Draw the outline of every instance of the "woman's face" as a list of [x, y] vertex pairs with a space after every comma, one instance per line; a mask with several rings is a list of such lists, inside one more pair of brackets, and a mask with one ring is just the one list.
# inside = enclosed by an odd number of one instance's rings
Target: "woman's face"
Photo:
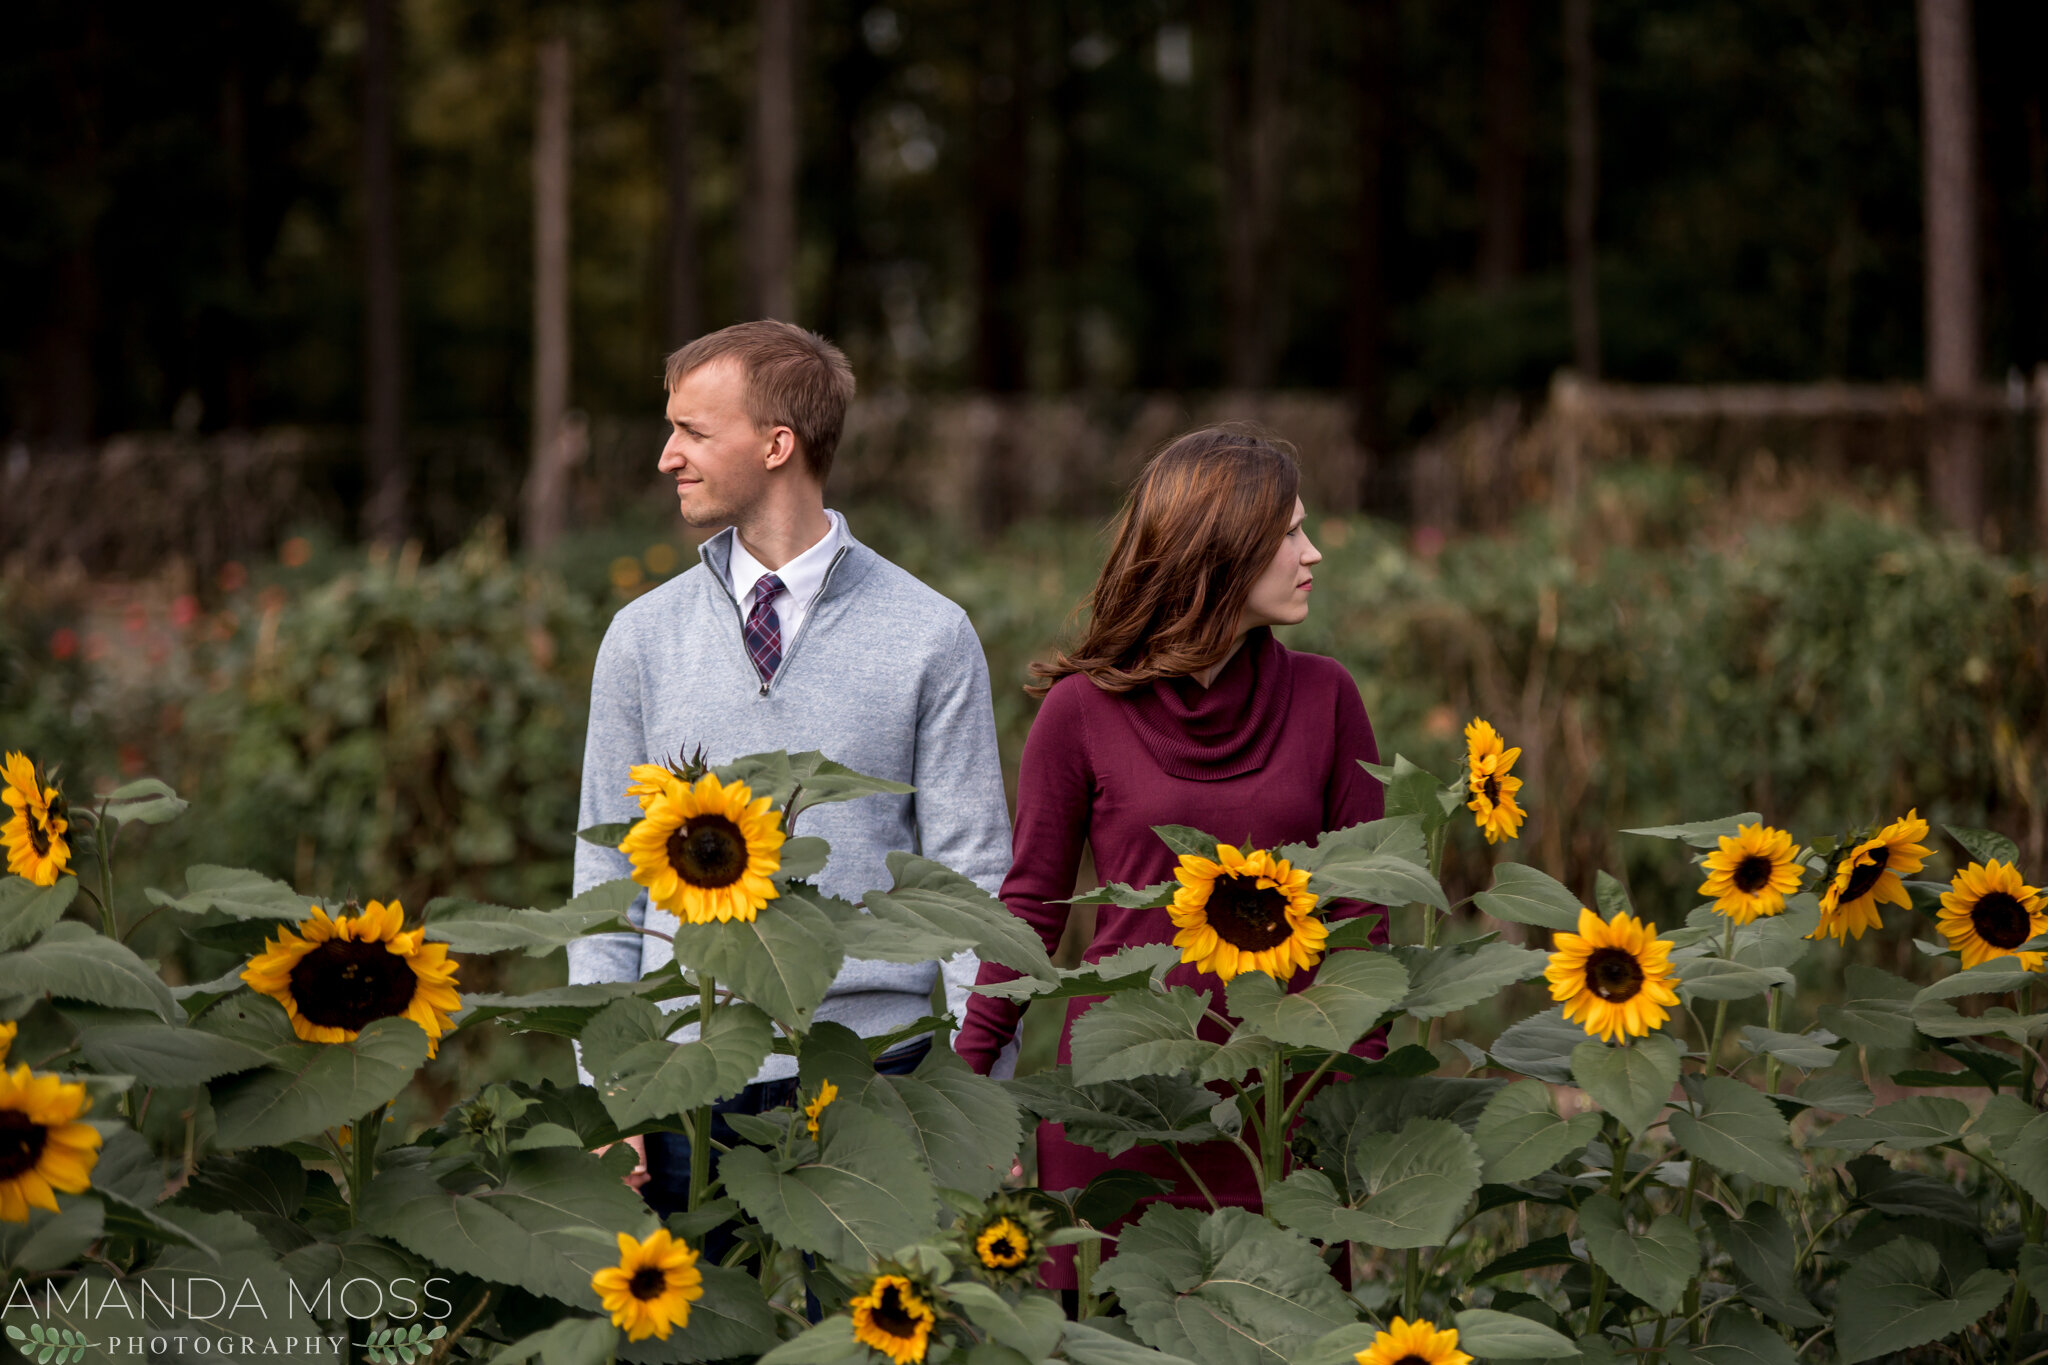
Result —
[[1297, 497], [1288, 530], [1268, 566], [1254, 584], [1239, 620], [1240, 633], [1263, 625], [1290, 625], [1306, 619], [1313, 578], [1312, 567], [1322, 559], [1321, 552], [1311, 544], [1303, 524], [1306, 509]]

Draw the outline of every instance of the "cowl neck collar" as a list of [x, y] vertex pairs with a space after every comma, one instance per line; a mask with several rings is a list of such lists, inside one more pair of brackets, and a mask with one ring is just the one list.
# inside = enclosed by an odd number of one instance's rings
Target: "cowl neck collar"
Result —
[[1248, 633], [1243, 643], [1207, 689], [1191, 675], [1162, 679], [1126, 695], [1132, 723], [1162, 769], [1172, 776], [1197, 781], [1219, 781], [1262, 768], [1274, 748], [1291, 695], [1290, 653], [1274, 639], [1269, 628], [1259, 627]]

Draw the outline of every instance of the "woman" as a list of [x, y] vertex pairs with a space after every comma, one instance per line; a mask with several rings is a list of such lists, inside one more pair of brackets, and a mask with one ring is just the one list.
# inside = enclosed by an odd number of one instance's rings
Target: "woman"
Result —
[[[1007, 907], [1035, 928], [1050, 952], [1061, 940], [1084, 844], [1091, 847], [1098, 878], [1140, 887], [1171, 880], [1177, 859], [1151, 827], [1177, 823], [1267, 849], [1382, 816], [1383, 790], [1358, 762], [1378, 760], [1373, 734], [1354, 681], [1335, 660], [1287, 650], [1270, 629], [1305, 620], [1318, 552], [1307, 537], [1296, 461], [1274, 443], [1242, 429], [1213, 426], [1178, 437], [1146, 464], [1118, 520], [1112, 549], [1088, 602], [1089, 620], [1078, 647], [1034, 668], [1043, 702], [1022, 754], [1012, 868], [1001, 892]], [[1081, 1186], [1112, 1165], [1180, 1181], [1173, 1203], [1205, 1204], [1168, 1153], [1140, 1147], [1116, 1159], [1066, 1141], [1058, 1124], [1043, 1124], [1038, 1135], [1040, 1185], [1051, 1190]], [[1022, 1007], [992, 996], [974, 996], [955, 1047], [983, 1075], [1014, 1035]], [[1127, 947], [1171, 941], [1176, 931], [1165, 909], [1132, 910], [1104, 904], [1086, 962]], [[1220, 1141], [1185, 1153], [1219, 1202], [1256, 1206], [1256, 1182], [1240, 1150]], [[1214, 994], [1213, 1008], [1225, 1010], [1217, 978], [1181, 963], [1165, 981]], [[1069, 1062], [1071, 1025], [1095, 1000], [1075, 999], [1068, 1006], [1058, 1060]], [[1073, 1288], [1072, 1258], [1063, 1254], [1048, 1271], [1050, 1285]], [[1328, 920], [1362, 913], [1363, 905], [1340, 901], [1320, 908]], [[1017, 973], [984, 963], [981, 983], [1013, 979]], [[1376, 1057], [1385, 1045], [1373, 1038], [1357, 1050]], [[1300, 973], [1291, 988], [1309, 985], [1313, 973]]]

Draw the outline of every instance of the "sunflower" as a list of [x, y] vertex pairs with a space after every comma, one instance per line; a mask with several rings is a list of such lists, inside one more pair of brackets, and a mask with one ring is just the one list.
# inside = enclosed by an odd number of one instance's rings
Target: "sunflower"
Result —
[[1433, 1322], [1423, 1319], [1410, 1322], [1396, 1316], [1390, 1330], [1379, 1331], [1371, 1346], [1354, 1354], [1356, 1365], [1470, 1365], [1473, 1356], [1457, 1349], [1459, 1334], [1456, 1328], [1438, 1330]]
[[311, 917], [292, 929], [283, 929], [241, 972], [241, 979], [258, 992], [276, 999], [286, 1009], [298, 1037], [311, 1043], [351, 1042], [371, 1021], [396, 1015], [412, 1019], [428, 1035], [430, 1057], [461, 1002], [455, 986], [457, 969], [444, 944], [425, 942], [424, 928], [402, 933], [404, 914], [401, 904], [372, 902], [360, 915], [331, 917], [319, 906], [311, 906]]
[[2016, 955], [2024, 972], [2040, 971], [2048, 955], [2038, 951], [2015, 952], [2023, 943], [2048, 930], [2048, 899], [2036, 888], [2024, 884], [2014, 865], [1994, 860], [1986, 864], [1972, 863], [1953, 877], [1949, 891], [1942, 893], [1939, 926], [1953, 948], [1959, 951], [1965, 970], [1999, 956]]
[[65, 806], [57, 787], [45, 785], [41, 772], [23, 753], [9, 752], [0, 771], [0, 797], [13, 812], [0, 827], [0, 841], [7, 849], [8, 871], [41, 886], [52, 886], [67, 869], [72, 852], [64, 836], [69, 827]]
[[1876, 903], [1885, 902], [1909, 909], [1911, 903], [1900, 878], [1920, 870], [1931, 849], [1918, 842], [1928, 836], [1929, 824], [1910, 809], [1907, 815], [1872, 837], [1857, 844], [1835, 864], [1820, 900], [1821, 920], [1809, 938], [1833, 937], [1839, 940], [1861, 937], [1865, 930], [1881, 925]]
[[620, 1263], [598, 1270], [590, 1281], [615, 1325], [625, 1330], [629, 1341], [640, 1341], [651, 1335], [666, 1341], [673, 1329], [688, 1326], [692, 1303], [703, 1296], [702, 1275], [696, 1264], [700, 1253], [664, 1229], [658, 1229], [642, 1242], [623, 1232], [617, 1233]]
[[0, 1069], [0, 1220], [17, 1223], [27, 1222], [31, 1206], [54, 1212], [59, 1209], [53, 1191], [75, 1194], [88, 1190], [103, 1138], [88, 1124], [75, 1121], [91, 1104], [84, 1086], [22, 1065], [10, 1072]]
[[19, 1027], [18, 1023], [13, 1021], [0, 1023], [0, 1064], [4, 1064], [13, 1042], [17, 1036]]
[[1506, 749], [1502, 738], [1487, 721], [1476, 718], [1466, 726], [1468, 783], [1473, 798], [1465, 804], [1489, 843], [1515, 838], [1527, 813], [1516, 804], [1515, 795], [1523, 783], [1509, 771], [1522, 752], [1521, 748]]
[[1607, 923], [1582, 906], [1577, 933], [1558, 933], [1545, 975], [1554, 1000], [1564, 1002], [1564, 1019], [1581, 1023], [1589, 1035], [1613, 1041], [1630, 1036], [1646, 1036], [1667, 1021], [1669, 1008], [1680, 1003], [1674, 987], [1676, 978], [1667, 958], [1673, 944], [1655, 938], [1655, 927], [1623, 912]]
[[815, 1140], [820, 1136], [822, 1112], [837, 1098], [838, 1089], [832, 1081], [826, 1079], [822, 1084], [816, 1098], [806, 1104], [804, 1110], [807, 1122], [808, 1135]]
[[1747, 924], [1759, 918], [1775, 916], [1783, 912], [1786, 896], [1798, 889], [1802, 874], [1795, 847], [1788, 832], [1756, 823], [1740, 826], [1735, 837], [1721, 836], [1718, 851], [1709, 853], [1702, 863], [1708, 874], [1698, 893], [1717, 898], [1712, 909], [1739, 924]]
[[1180, 883], [1168, 911], [1179, 931], [1171, 942], [1183, 950], [1182, 960], [1228, 981], [1240, 973], [1258, 971], [1284, 981], [1320, 960], [1328, 930], [1314, 911], [1319, 897], [1305, 889], [1310, 875], [1263, 849], [1244, 854], [1231, 845], [1218, 845], [1215, 861], [1190, 854], [1181, 855], [1174, 875]]
[[633, 780], [625, 793], [635, 798], [644, 814], [658, 795], [671, 795], [680, 784], [674, 773], [662, 764], [634, 764], [629, 771]]
[[897, 1365], [911, 1365], [924, 1360], [937, 1315], [908, 1278], [895, 1274], [881, 1274], [874, 1279], [868, 1292], [851, 1300], [855, 1339], [889, 1357]]
[[633, 879], [648, 888], [653, 903], [690, 924], [754, 920], [759, 910], [780, 894], [769, 878], [780, 868], [780, 850], [785, 838], [778, 813], [770, 810], [770, 797], [756, 798], [742, 781], [724, 785], [708, 772], [692, 786], [678, 780], [665, 790], [645, 798], [645, 813], [619, 847], [633, 862]]

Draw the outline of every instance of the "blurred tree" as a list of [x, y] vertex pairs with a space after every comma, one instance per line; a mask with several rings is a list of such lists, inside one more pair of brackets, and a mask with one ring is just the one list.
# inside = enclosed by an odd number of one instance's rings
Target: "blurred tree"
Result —
[[1480, 236], [1475, 275], [1482, 291], [1498, 295], [1521, 272], [1523, 261], [1524, 209], [1529, 109], [1529, 0], [1493, 0], [1485, 32], [1481, 92], [1484, 126], [1479, 168]]
[[1368, 455], [1367, 487], [1361, 490], [1365, 507], [1385, 513], [1401, 511], [1403, 495], [1390, 458], [1386, 424], [1385, 363], [1387, 294], [1384, 275], [1384, 222], [1387, 212], [1388, 147], [1395, 19], [1393, 0], [1366, 0], [1357, 8], [1362, 21], [1352, 62], [1355, 207], [1350, 221], [1349, 304], [1344, 341], [1346, 382], [1356, 408], [1356, 439]]
[[1270, 386], [1284, 337], [1286, 294], [1282, 273], [1287, 256], [1282, 231], [1293, 117], [1288, 100], [1295, 37], [1293, 0], [1205, 0], [1202, 8], [1216, 71], [1212, 74], [1223, 249], [1224, 335], [1224, 384], [1230, 388], [1255, 389]]
[[[1970, 0], [1918, 0], [1924, 190], [1927, 378], [1936, 403], [1970, 393], [1981, 380], [1981, 341], [1978, 252], [1976, 94], [1972, 57], [1973, 39]], [[1937, 415], [1928, 453], [1927, 482], [1935, 509], [1950, 526], [1978, 535], [1983, 521], [1983, 456], [1979, 424], [1967, 414]]]
[[668, 217], [666, 263], [667, 303], [665, 349], [679, 348], [701, 332], [692, 152], [692, 123], [691, 63], [693, 48], [690, 31], [688, 0], [663, 0], [663, 124]]
[[756, 317], [798, 321], [795, 277], [797, 228], [795, 195], [799, 139], [796, 84], [799, 61], [800, 0], [758, 0], [746, 234], [749, 251], [751, 292], [747, 310]]
[[980, 74], [974, 85], [975, 132], [973, 156], [977, 222], [976, 339], [975, 380], [978, 387], [994, 393], [1014, 393], [1025, 386], [1025, 203], [1028, 123], [1030, 116], [1030, 23], [1026, 0], [987, 0], [981, 10]]
[[396, 89], [394, 0], [363, 0], [362, 157], [364, 218], [365, 470], [368, 494], [363, 513], [363, 528], [368, 539], [394, 546], [407, 535], [410, 471], [404, 441], [404, 365], [394, 140]]
[[533, 301], [534, 348], [531, 459], [525, 490], [523, 539], [530, 548], [546, 549], [558, 539], [565, 525], [569, 467], [580, 450], [567, 420], [571, 362], [569, 333], [572, 53], [569, 34], [556, 26], [542, 35], [535, 49], [536, 92], [532, 172], [534, 219]]
[[1600, 325], [1595, 248], [1595, 225], [1599, 180], [1599, 143], [1597, 113], [1597, 72], [1592, 31], [1592, 0], [1563, 0], [1564, 36], [1568, 85], [1569, 183], [1566, 208], [1566, 245], [1569, 278], [1574, 367], [1586, 379], [1598, 379], [1602, 373]]

